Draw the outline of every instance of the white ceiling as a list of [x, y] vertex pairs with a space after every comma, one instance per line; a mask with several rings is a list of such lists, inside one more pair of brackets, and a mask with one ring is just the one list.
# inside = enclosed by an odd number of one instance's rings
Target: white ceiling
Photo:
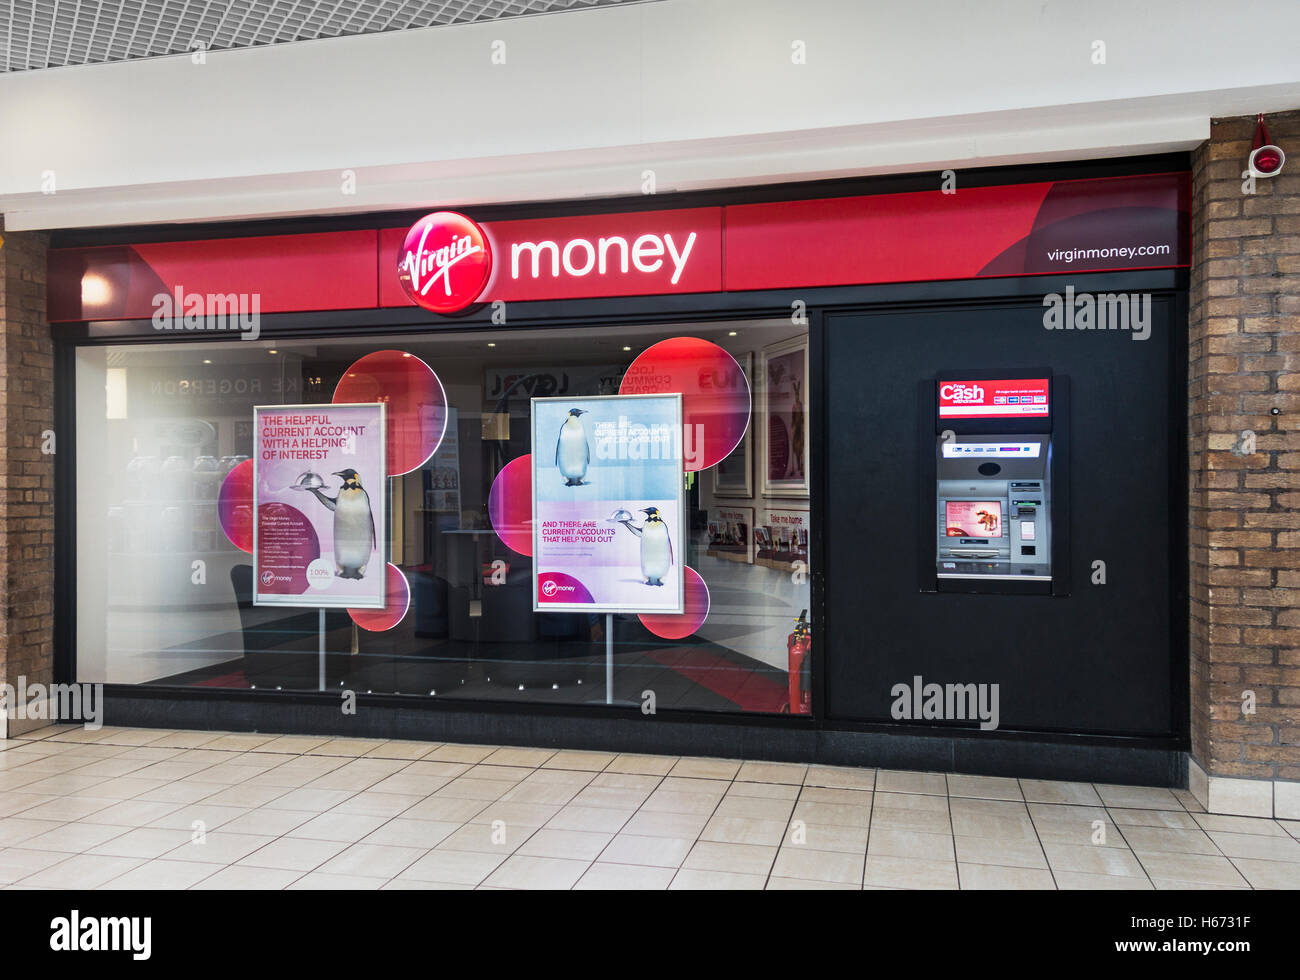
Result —
[[513, 16], [435, 27], [212, 51], [201, 64], [186, 54], [43, 70], [0, 72], [0, 208], [9, 231], [393, 210], [643, 194], [651, 171], [656, 193], [860, 175], [956, 170], [978, 167], [1115, 157], [1191, 149], [1209, 137], [1211, 118], [1300, 109], [1300, 4], [1293, 0], [1087, 0], [929, 0], [925, 4], [845, 0], [661, 0], [598, 6], [563, 16]]

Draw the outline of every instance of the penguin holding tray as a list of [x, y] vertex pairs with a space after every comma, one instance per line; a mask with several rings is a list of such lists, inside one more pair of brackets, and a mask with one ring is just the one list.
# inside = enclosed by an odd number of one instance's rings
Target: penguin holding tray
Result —
[[608, 521], [625, 527], [640, 539], [640, 556], [641, 572], [647, 586], [664, 586], [663, 578], [671, 572], [674, 562], [672, 543], [667, 523], [660, 516], [658, 508], [652, 506], [640, 509], [646, 516], [640, 527], [633, 522], [631, 513], [624, 509], [617, 510]]
[[329, 497], [322, 492], [323, 480], [313, 472], [303, 473], [292, 489], [309, 491], [328, 509], [333, 512], [333, 538], [335, 574], [344, 579], [363, 579], [376, 544], [375, 523], [368, 494], [361, 484], [360, 476], [355, 469], [346, 468], [331, 474], [342, 479], [343, 483], [335, 497]]
[[309, 405], [255, 407], [254, 487], [257, 517], [254, 558], [256, 581], [255, 605], [382, 609], [386, 602], [386, 535], [387, 453], [384, 403], [328, 403]]
[[677, 393], [532, 398], [532, 452], [534, 611], [574, 611], [636, 613], [679, 613], [684, 610], [683, 525], [685, 486], [681, 449], [682, 397]]

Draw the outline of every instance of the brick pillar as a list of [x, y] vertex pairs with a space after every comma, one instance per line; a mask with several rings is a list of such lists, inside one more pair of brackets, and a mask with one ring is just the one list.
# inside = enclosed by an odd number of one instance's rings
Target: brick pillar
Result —
[[[0, 411], [0, 451], [0, 578], [5, 592], [0, 607], [0, 683], [16, 684], [20, 674], [30, 684], [49, 684], [52, 680], [54, 596], [54, 456], [42, 451], [45, 434], [54, 430], [54, 359], [50, 328], [46, 320], [46, 259], [48, 235], [31, 232], [5, 233], [0, 219]], [[0, 718], [0, 737], [42, 726], [46, 721]]]
[[[1282, 176], [1256, 180], [1253, 194], [1244, 192], [1243, 177], [1255, 128], [1254, 116], [1213, 121], [1210, 139], [1193, 154], [1193, 252], [1190, 292], [1189, 384], [1191, 665], [1191, 789], [1209, 811], [1300, 819], [1300, 110], [1266, 117], [1271, 139], [1289, 156]], [[1254, 714], [1242, 711], [1246, 691], [1255, 694]]]

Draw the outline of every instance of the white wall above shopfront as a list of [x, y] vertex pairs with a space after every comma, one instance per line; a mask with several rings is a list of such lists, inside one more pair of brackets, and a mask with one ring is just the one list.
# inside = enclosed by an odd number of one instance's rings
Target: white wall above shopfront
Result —
[[1192, 148], [1208, 136], [1210, 118], [1300, 107], [1300, 5], [1288, 0], [1237, 2], [1003, 0], [980, 4], [951, 0], [909, 5], [846, 0], [666, 0], [618, 8], [210, 53], [202, 65], [185, 56], [0, 75], [0, 206], [10, 230], [274, 216], [642, 193], [645, 170], [654, 171], [657, 192], [804, 179], [1127, 155]]

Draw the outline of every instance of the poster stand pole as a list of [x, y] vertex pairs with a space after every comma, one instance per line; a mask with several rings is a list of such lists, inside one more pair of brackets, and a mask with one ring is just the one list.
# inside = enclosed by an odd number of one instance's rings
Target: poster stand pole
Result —
[[607, 613], [605, 628], [606, 650], [606, 704], [613, 704], [613, 613]]
[[318, 637], [319, 643], [319, 665], [318, 669], [319, 683], [319, 690], [324, 692], [326, 688], [325, 620], [325, 608], [321, 606], [318, 610], [319, 621]]

